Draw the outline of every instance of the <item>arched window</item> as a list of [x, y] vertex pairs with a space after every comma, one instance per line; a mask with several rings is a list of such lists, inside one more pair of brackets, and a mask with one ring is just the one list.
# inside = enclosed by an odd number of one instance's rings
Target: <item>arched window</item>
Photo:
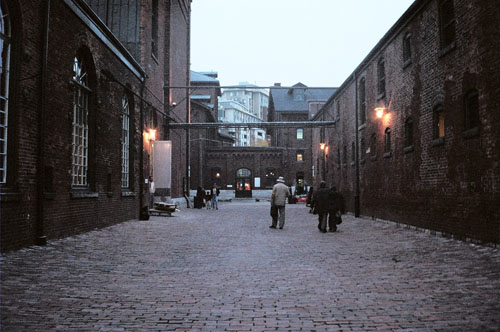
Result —
[[406, 66], [410, 64], [412, 59], [411, 34], [412, 33], [408, 33], [404, 36], [403, 41], [403, 66]]
[[122, 98], [122, 135], [121, 139], [122, 151], [122, 163], [121, 167], [122, 173], [121, 187], [126, 188], [130, 187], [130, 132], [131, 134], [130, 125], [130, 105], [128, 96], [124, 95]]
[[72, 186], [88, 186], [89, 144], [89, 105], [91, 90], [89, 82], [89, 77], [88, 66], [81, 53], [74, 57], [73, 66], [73, 74], [72, 81], [74, 90], [73, 95], [73, 108], [72, 131]]
[[405, 127], [404, 136], [404, 147], [409, 147], [413, 145], [413, 121], [411, 117], [405, 121], [405, 124], [404, 129]]
[[213, 167], [211, 170], [211, 180], [212, 184], [214, 183], [218, 186], [222, 186], [222, 169], [219, 167]]
[[436, 139], [443, 139], [445, 135], [445, 120], [444, 109], [441, 105], [437, 105], [434, 109], [433, 114], [433, 138]]
[[304, 130], [302, 128], [298, 128], [296, 132], [296, 136], [297, 140], [303, 140], [304, 138]]
[[390, 153], [391, 151], [391, 130], [390, 128], [386, 128], [385, 130], [384, 137], [384, 153]]
[[1, 1], [0, 12], [0, 50], [1, 56], [0, 61], [0, 183], [4, 184], [7, 180], [7, 173], [8, 143], [8, 129], [9, 107], [9, 89], [10, 67], [11, 45], [11, 33], [10, 18], [7, 6], [6, 1]]

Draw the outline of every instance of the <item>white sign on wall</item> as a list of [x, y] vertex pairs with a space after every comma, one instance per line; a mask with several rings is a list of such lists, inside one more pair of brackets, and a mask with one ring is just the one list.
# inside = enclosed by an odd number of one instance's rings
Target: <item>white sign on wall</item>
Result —
[[256, 188], [260, 188], [260, 177], [255, 177], [254, 180], [254, 187]]
[[171, 154], [172, 148], [171, 141], [155, 141], [153, 144], [153, 177], [156, 189], [171, 189]]

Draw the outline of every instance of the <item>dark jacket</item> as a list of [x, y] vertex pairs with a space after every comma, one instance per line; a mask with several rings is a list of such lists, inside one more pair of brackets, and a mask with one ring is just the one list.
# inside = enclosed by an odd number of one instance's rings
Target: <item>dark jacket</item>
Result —
[[328, 208], [329, 212], [334, 213], [338, 211], [340, 211], [343, 215], [345, 212], [345, 205], [343, 195], [335, 191], [334, 189], [330, 189], [328, 195], [329, 199], [329, 206]]
[[325, 213], [329, 211], [330, 202], [329, 195], [330, 189], [326, 188], [321, 188], [314, 192], [313, 197], [313, 201], [312, 203], [314, 207], [314, 210], [316, 214], [321, 213]]

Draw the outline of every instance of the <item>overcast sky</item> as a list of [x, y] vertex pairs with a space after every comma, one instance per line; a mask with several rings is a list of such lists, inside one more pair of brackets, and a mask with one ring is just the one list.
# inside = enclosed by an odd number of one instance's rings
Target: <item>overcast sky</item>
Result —
[[191, 69], [195, 71], [217, 71], [222, 85], [230, 85], [247, 82], [261, 86], [269, 86], [279, 82], [286, 86], [301, 82], [309, 86], [340, 86], [376, 44], [415, 0], [193, 0], [192, 5], [191, 48]]

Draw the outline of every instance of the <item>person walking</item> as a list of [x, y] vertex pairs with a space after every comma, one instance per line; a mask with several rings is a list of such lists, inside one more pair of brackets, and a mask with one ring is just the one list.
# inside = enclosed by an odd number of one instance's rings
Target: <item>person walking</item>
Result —
[[214, 208], [218, 210], [218, 198], [220, 194], [220, 190], [217, 187], [215, 183], [211, 191], [212, 197], [212, 208]]
[[271, 205], [278, 209], [278, 218], [273, 218], [272, 224], [269, 228], [276, 228], [279, 219], [279, 229], [283, 229], [285, 222], [285, 207], [287, 199], [290, 195], [288, 186], [284, 184], [284, 178], [280, 176], [277, 180], [277, 184], [273, 186], [271, 198]]
[[150, 197], [149, 204], [149, 209], [153, 209], [154, 207], [154, 195], [156, 188], [155, 189], [155, 184], [153, 180], [153, 176], [149, 176], [149, 181], [148, 179], [149, 185], [149, 199]]
[[321, 181], [319, 189], [313, 194], [313, 199], [314, 213], [318, 215], [318, 228], [321, 232], [326, 233], [327, 221], [330, 203], [330, 197], [329, 195], [330, 191], [327, 187], [325, 181]]
[[199, 209], [203, 208], [205, 205], [204, 200], [205, 202], [205, 192], [203, 188], [204, 187], [199, 186], [197, 190], [197, 193], [194, 199], [194, 208], [198, 208]]
[[329, 232], [336, 232], [337, 226], [342, 222], [341, 215], [345, 213], [345, 206], [344, 199], [341, 193], [337, 192], [335, 186], [331, 186], [329, 193], [329, 207], [328, 212], [329, 216], [328, 220]]

